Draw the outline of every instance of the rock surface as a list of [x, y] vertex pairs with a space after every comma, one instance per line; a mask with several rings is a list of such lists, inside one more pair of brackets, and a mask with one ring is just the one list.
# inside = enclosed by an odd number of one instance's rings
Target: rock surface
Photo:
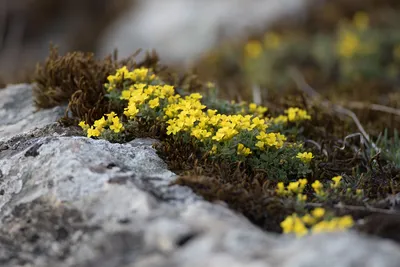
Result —
[[114, 144], [104, 140], [95, 140], [80, 136], [78, 128], [63, 128], [55, 122], [62, 109], [43, 110], [31, 115], [33, 109], [29, 85], [9, 86], [0, 93], [0, 261], [2, 266], [79, 266], [120, 267], [138, 266], [142, 267], [197, 266], [201, 267], [222, 266], [239, 267], [243, 266], [312, 267], [328, 266], [353, 267], [363, 266], [390, 267], [400, 266], [400, 247], [391, 241], [363, 236], [353, 232], [315, 235], [299, 239], [262, 232], [241, 216], [229, 210], [221, 204], [208, 203], [197, 196], [188, 188], [168, 185], [176, 176], [157, 155], [151, 144], [156, 140], [138, 139], [126, 144]]

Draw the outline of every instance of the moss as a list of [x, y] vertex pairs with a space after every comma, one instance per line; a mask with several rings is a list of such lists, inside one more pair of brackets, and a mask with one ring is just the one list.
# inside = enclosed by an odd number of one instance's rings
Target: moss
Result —
[[193, 91], [200, 90], [204, 86], [195, 74], [187, 73], [180, 75], [170, 71], [164, 66], [159, 63], [159, 57], [155, 51], [147, 52], [143, 60], [136, 62], [135, 57], [140, 51], [128, 58], [122, 60], [118, 60], [117, 51], [103, 59], [96, 59], [93, 53], [75, 52], [68, 53], [62, 56], [58, 52], [58, 48], [52, 45], [48, 57], [42, 64], [38, 64], [33, 79], [35, 85], [33, 91], [34, 101], [37, 108], [48, 108], [63, 104], [68, 104], [68, 111], [62, 121], [67, 122], [74, 118], [75, 119], [84, 120], [90, 123], [107, 113], [113, 108], [108, 100], [104, 97], [106, 92], [104, 86], [108, 76], [116, 71], [116, 69], [125, 65], [129, 68], [136, 68], [145, 67], [151, 69], [167, 82], [188, 91]]

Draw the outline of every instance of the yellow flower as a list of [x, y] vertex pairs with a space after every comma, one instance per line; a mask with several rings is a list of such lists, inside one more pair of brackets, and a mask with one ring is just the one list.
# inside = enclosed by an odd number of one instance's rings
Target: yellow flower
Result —
[[215, 135], [215, 136], [212, 137], [213, 140], [219, 141], [223, 141], [228, 140], [235, 136], [238, 132], [237, 130], [226, 127], [225, 127], [218, 129], [218, 130]]
[[212, 134], [213, 133], [206, 131], [208, 130], [203, 129], [196, 127], [198, 128], [193, 128], [191, 131], [191, 135], [198, 139], [198, 140], [202, 141], [211, 136]]
[[150, 108], [154, 109], [154, 108], [159, 106], [160, 105], [159, 102], [159, 98], [157, 98], [159, 97], [155, 98], [149, 101], [149, 104]]
[[286, 192], [284, 184], [283, 182], [279, 182], [277, 185], [277, 186], [276, 190], [275, 190], [278, 195], [282, 196], [286, 195], [287, 191]]
[[359, 39], [357, 35], [351, 32], [346, 30], [341, 33], [339, 37], [339, 41], [337, 47], [339, 56], [346, 58], [351, 58], [356, 52], [356, 51], [360, 49], [361, 44]]
[[139, 110], [139, 108], [138, 110], [135, 104], [131, 104], [129, 105], [124, 110], [124, 115], [125, 115], [130, 119], [132, 119], [138, 114]]
[[117, 115], [113, 110], [112, 112], [105, 114], [107, 117], [107, 121], [108, 123], [112, 123], [112, 119]]
[[299, 182], [290, 182], [288, 186], [287, 187], [288, 191], [292, 192], [293, 193], [298, 193], [299, 189]]
[[249, 103], [249, 111], [253, 113], [255, 113], [257, 110], [257, 105], [255, 103], [251, 103], [250, 105]]
[[238, 155], [242, 155], [247, 156], [252, 153], [250, 149], [251, 148], [246, 148], [243, 144], [239, 143], [237, 149], [237, 153]]
[[348, 215], [347, 215], [345, 216], [344, 216], [340, 218], [339, 219], [338, 224], [338, 228], [341, 229], [345, 229], [350, 228], [354, 225], [354, 221], [352, 217]]
[[[284, 111], [287, 115], [287, 119], [292, 122], [297, 121], [307, 120], [311, 119], [311, 116], [307, 114], [307, 111], [300, 109], [296, 107], [291, 107]], [[281, 117], [281, 120], [284, 120], [284, 117]]]
[[193, 93], [188, 96], [192, 99], [193, 99], [197, 100], [202, 99], [202, 95], [199, 93]]
[[283, 231], [283, 233], [289, 233], [293, 231], [294, 225], [294, 220], [293, 216], [289, 216], [285, 218], [285, 220], [280, 223], [280, 225]]
[[323, 196], [324, 194], [323, 188], [323, 184], [318, 180], [317, 180], [311, 185], [315, 192], [318, 196]]
[[341, 182], [342, 176], [336, 176], [332, 178], [332, 181], [335, 183], [331, 184], [331, 188], [338, 188], [341, 184]]
[[78, 125], [85, 131], [87, 131], [90, 127], [85, 121], [81, 121]]
[[293, 230], [295, 233], [297, 237], [301, 237], [307, 234], [308, 232], [308, 230], [304, 224], [301, 220], [301, 219], [296, 216], [294, 220], [294, 223]]
[[254, 40], [253, 41], [249, 41], [245, 46], [245, 55], [249, 58], [257, 58], [262, 52], [262, 46], [261, 42]]
[[321, 219], [325, 214], [325, 209], [323, 208], [319, 207], [314, 209], [311, 211], [312, 216], [317, 219]]
[[303, 191], [308, 182], [307, 179], [303, 178], [305, 179], [300, 179], [298, 180], [299, 184], [299, 186], [300, 192], [304, 192]]
[[304, 163], [308, 163], [312, 160], [313, 156], [311, 152], [302, 152], [304, 153], [299, 152], [296, 157], [297, 158], [298, 158]]
[[264, 149], [265, 143], [261, 141], [259, 141], [254, 145], [257, 147], [261, 150], [264, 150], [265, 148]]
[[123, 125], [120, 121], [118, 117], [114, 117], [112, 120], [112, 124], [113, 123], [110, 127], [110, 129], [114, 131], [115, 133], [119, 133], [120, 132], [124, 129]]
[[217, 150], [217, 147], [214, 143], [211, 149], [210, 154], [216, 154]]
[[94, 123], [94, 127], [98, 129], [100, 131], [106, 126], [107, 122], [104, 117], [104, 116], [100, 119], [95, 121]]
[[129, 100], [131, 96], [131, 91], [129, 90], [123, 90], [121, 93], [120, 99], [123, 100]]
[[100, 136], [101, 132], [96, 128], [94, 128], [93, 126], [87, 130], [87, 137], [89, 138], [93, 136], [96, 137]]
[[252, 128], [257, 128], [260, 132], [264, 132], [268, 127], [267, 124], [266, 124], [264, 119], [260, 119], [259, 117], [256, 117], [252, 119]]
[[304, 215], [302, 218], [301, 218], [304, 223], [310, 226], [315, 224], [316, 223], [316, 219], [309, 214]]
[[284, 124], [288, 122], [288, 117], [284, 115], [279, 115], [279, 116], [273, 119], [273, 123], [276, 124]]

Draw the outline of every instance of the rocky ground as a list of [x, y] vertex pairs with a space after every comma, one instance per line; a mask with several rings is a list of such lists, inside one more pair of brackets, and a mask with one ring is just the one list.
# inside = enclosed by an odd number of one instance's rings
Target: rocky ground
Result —
[[96, 140], [85, 138], [77, 127], [64, 128], [55, 121], [64, 114], [64, 107], [34, 112], [31, 86], [27, 84], [7, 86], [0, 91], [0, 261], [3, 266], [203, 266], [333, 266], [377, 266], [398, 266], [400, 262], [400, 246], [391, 241], [349, 232], [313, 235], [299, 239], [291, 236], [283, 236], [261, 231], [242, 216], [228, 209], [224, 203], [209, 203], [193, 193], [189, 188], [170, 184], [177, 176], [167, 169], [166, 165], [157, 155], [151, 144], [157, 140], [137, 139], [125, 144], [114, 144], [104, 140]]

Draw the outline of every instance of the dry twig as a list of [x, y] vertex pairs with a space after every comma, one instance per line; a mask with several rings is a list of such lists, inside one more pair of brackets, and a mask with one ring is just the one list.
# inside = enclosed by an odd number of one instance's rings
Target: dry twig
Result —
[[322, 96], [317, 92], [306, 82], [304, 78], [298, 70], [292, 67], [289, 71], [297, 85], [300, 90], [304, 92], [309, 96], [314, 99], [321, 100], [321, 105], [328, 109], [331, 108], [336, 112], [351, 117], [354, 122], [366, 141], [372, 146], [374, 150], [379, 154], [380, 150], [374, 142], [372, 142], [369, 136], [360, 122], [357, 116], [352, 111], [335, 104], [333, 104], [327, 100], [323, 100]]

